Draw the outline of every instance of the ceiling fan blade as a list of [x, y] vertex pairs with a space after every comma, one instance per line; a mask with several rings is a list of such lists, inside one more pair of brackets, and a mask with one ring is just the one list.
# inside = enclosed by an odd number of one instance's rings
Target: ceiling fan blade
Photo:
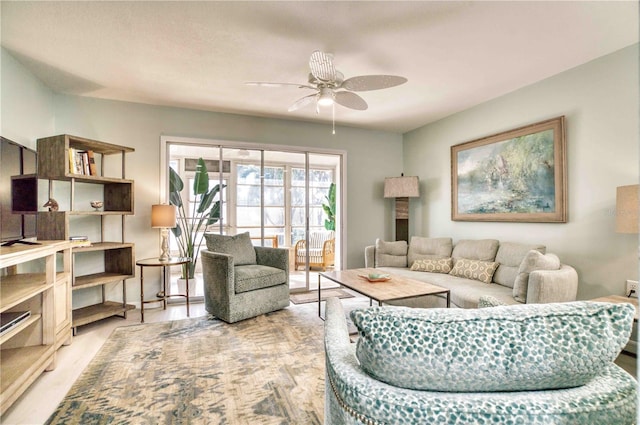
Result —
[[364, 91], [384, 89], [400, 85], [406, 83], [408, 80], [404, 77], [389, 75], [367, 75], [363, 76], [358, 76], [346, 79], [340, 87], [352, 91]]
[[277, 87], [292, 86], [296, 86], [299, 88], [307, 88], [315, 90], [317, 88], [308, 85], [296, 83], [290, 83], [270, 82], [245, 82], [244, 84], [246, 85], [266, 87]]
[[312, 53], [309, 61], [309, 65], [311, 70], [312, 75], [317, 79], [324, 82], [330, 82], [335, 81], [336, 75], [335, 68], [332, 61], [331, 56], [323, 52], [317, 50]]
[[303, 97], [299, 99], [291, 105], [288, 109], [289, 112], [292, 112], [304, 107], [311, 103], [316, 99], [317, 95], [316, 93]]
[[335, 102], [345, 107], [357, 110], [365, 110], [369, 107], [366, 102], [363, 98], [356, 94], [351, 92], [345, 91], [335, 92]]

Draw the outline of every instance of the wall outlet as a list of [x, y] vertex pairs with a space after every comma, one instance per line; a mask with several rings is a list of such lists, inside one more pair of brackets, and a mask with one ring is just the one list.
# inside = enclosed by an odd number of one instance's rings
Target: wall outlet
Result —
[[635, 291], [631, 294], [631, 298], [632, 297], [638, 298], [638, 281], [631, 280], [627, 280], [626, 283], [626, 296], [627, 294], [628, 296], [631, 291]]

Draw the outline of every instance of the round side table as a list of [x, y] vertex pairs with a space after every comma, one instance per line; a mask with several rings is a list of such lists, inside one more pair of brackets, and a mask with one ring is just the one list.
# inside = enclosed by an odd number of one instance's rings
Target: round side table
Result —
[[[191, 262], [191, 258], [185, 257], [175, 257], [165, 261], [161, 261], [157, 258], [149, 258], [136, 261], [136, 265], [140, 267], [140, 282], [141, 312], [141, 323], [144, 323], [144, 304], [162, 301], [163, 303], [163, 309], [166, 310], [167, 302], [167, 298], [174, 297], [182, 297], [186, 298], [187, 317], [190, 317], [189, 308], [189, 280], [187, 274], [186, 281], [186, 294], [168, 294], [166, 289], [167, 277], [167, 267], [186, 264]], [[144, 280], [143, 273], [144, 267], [162, 267], [162, 297], [158, 296], [158, 299], [145, 301], [144, 298]]]

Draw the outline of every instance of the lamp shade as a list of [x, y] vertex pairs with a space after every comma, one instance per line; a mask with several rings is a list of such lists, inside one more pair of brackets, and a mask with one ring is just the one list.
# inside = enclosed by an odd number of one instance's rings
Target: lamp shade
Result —
[[617, 187], [616, 206], [616, 233], [639, 233], [639, 198], [638, 193], [640, 186], [638, 185], [630, 185], [626, 186]]
[[151, 222], [151, 226], [154, 228], [172, 228], [176, 226], [176, 209], [174, 205], [159, 204], [157, 205], [152, 205]]
[[419, 182], [417, 176], [402, 176], [400, 177], [389, 177], [385, 178], [384, 193], [384, 198], [413, 197], [419, 197]]

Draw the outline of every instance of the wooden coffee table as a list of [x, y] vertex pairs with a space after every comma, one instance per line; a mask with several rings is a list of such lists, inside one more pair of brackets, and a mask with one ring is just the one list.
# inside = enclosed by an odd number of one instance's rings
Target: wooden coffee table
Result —
[[367, 275], [370, 273], [388, 273], [372, 268], [364, 268], [360, 269], [354, 269], [319, 273], [318, 278], [318, 311], [319, 317], [323, 319], [321, 315], [321, 277], [323, 277], [370, 298], [372, 300], [376, 300], [380, 306], [383, 302], [394, 301], [428, 295], [446, 294], [447, 307], [450, 307], [450, 290], [442, 287], [397, 275], [389, 274], [392, 279], [382, 282], [370, 282], [359, 275]]

